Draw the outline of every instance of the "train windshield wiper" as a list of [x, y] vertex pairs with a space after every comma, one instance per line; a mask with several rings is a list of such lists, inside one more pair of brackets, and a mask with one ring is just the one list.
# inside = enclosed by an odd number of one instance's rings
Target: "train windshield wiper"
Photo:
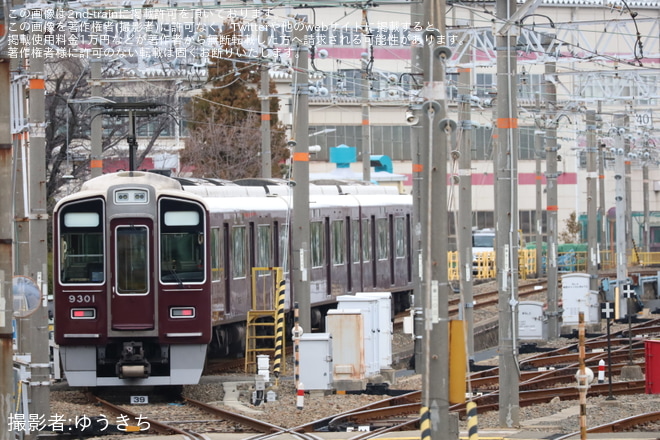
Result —
[[[183, 286], [183, 284], [181, 279], [176, 271], [174, 266], [169, 268], [170, 272], [178, 283], [178, 285], [181, 289]], [[172, 263], [176, 264], [175, 262]]]

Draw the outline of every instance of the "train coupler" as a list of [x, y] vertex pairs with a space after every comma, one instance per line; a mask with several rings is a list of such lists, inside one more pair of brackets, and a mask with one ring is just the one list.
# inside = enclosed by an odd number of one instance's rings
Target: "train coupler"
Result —
[[146, 358], [143, 347], [141, 342], [129, 341], [131, 342], [124, 342], [120, 360], [116, 365], [116, 373], [118, 377], [122, 379], [127, 378], [146, 378], [150, 376], [151, 372], [151, 366]]

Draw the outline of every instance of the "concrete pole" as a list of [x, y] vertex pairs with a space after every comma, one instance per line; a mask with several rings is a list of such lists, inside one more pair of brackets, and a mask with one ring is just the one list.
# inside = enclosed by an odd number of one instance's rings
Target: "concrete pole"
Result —
[[632, 219], [632, 185], [631, 174], [632, 170], [630, 154], [631, 150], [631, 135], [629, 116], [626, 114], [623, 120], [623, 126], [626, 131], [626, 135], [624, 138], [624, 146], [625, 190], [625, 196], [626, 200], [625, 209], [625, 223], [626, 245], [626, 250], [627, 254], [633, 252]]
[[[619, 294], [622, 295], [621, 290], [627, 279], [627, 264], [626, 211], [626, 195], [625, 162], [627, 158], [624, 147], [624, 140], [626, 129], [627, 116], [623, 114], [614, 114], [614, 126], [612, 133], [615, 140], [615, 201], [616, 217], [615, 230], [616, 252], [616, 263], [617, 285], [619, 289]], [[620, 317], [626, 316], [628, 312], [627, 306], [628, 301], [619, 301], [621, 308]]]
[[363, 30], [363, 47], [366, 53], [361, 60], [362, 65], [361, 96], [362, 101], [361, 106], [362, 116], [361, 121], [362, 149], [362, 164], [363, 180], [367, 182], [371, 181], [371, 163], [370, 159], [371, 153], [370, 105], [371, 73], [373, 62], [373, 56], [370, 50], [371, 39], [372, 37], [367, 18], [367, 9], [363, 9], [363, 18], [362, 22]]
[[587, 174], [587, 216], [588, 220], [587, 231], [588, 246], [587, 271], [590, 276], [590, 291], [598, 291], [598, 272], [597, 219], [597, 184], [598, 180], [597, 169], [597, 156], [598, 148], [596, 136], [596, 113], [592, 110], [588, 110], [586, 114], [586, 132]]
[[[422, 192], [423, 164], [423, 127], [419, 122], [421, 118], [421, 106], [415, 104], [411, 106], [406, 116], [406, 121], [411, 127], [412, 176], [413, 184], [412, 192], [413, 198], [413, 250], [411, 254], [413, 258], [413, 296], [414, 353], [414, 364], [416, 373], [422, 373], [424, 363], [422, 349], [422, 339], [424, 331], [424, 325], [423, 296], [421, 288], [421, 271], [423, 266], [421, 262], [422, 254], [422, 221], [424, 210]], [[412, 43], [411, 48], [411, 76], [414, 82], [416, 76], [421, 77], [423, 72], [422, 61], [423, 52], [422, 45]], [[423, 6], [421, 2], [412, 2], [411, 7], [411, 24], [421, 22], [423, 15]], [[409, 32], [414, 33], [414, 25]]]
[[443, 0], [424, 0], [423, 43], [424, 88], [421, 94], [425, 100], [422, 110], [427, 153], [424, 158], [423, 178], [426, 191], [424, 198], [427, 209], [421, 211], [426, 218], [422, 225], [424, 247], [422, 289], [425, 304], [424, 361], [423, 379], [425, 383], [422, 392], [422, 438], [429, 437], [433, 440], [454, 439], [458, 437], [457, 419], [450, 422], [449, 411], [449, 333], [448, 300], [450, 290], [447, 267], [447, 244], [446, 235], [448, 231], [447, 162], [448, 130], [456, 131], [455, 123], [446, 120], [446, 106], [443, 59], [451, 54], [445, 47], [445, 4]]
[[[0, 420], [7, 422], [13, 410], [13, 361], [12, 336], [13, 300], [11, 279], [13, 274], [12, 253], [13, 233], [12, 190], [12, 141], [10, 107], [10, 64], [4, 52], [0, 64], [0, 94], [5, 97], [0, 99], [0, 181], [5, 189], [0, 194], [0, 206], [6, 207], [0, 213]], [[5, 424], [0, 430], [0, 440], [9, 440], [15, 438]]]
[[[103, 117], [101, 114], [102, 110], [96, 107], [92, 107], [90, 111], [91, 123], [91, 145], [90, 170], [92, 178], [103, 175], [102, 145], [103, 123]], [[94, 57], [90, 59], [91, 91], [91, 95], [92, 99], [97, 98], [102, 98], [102, 59]]]
[[559, 175], [557, 167], [557, 152], [560, 147], [557, 143], [556, 116], [556, 87], [554, 83], [554, 78], [556, 71], [556, 63], [548, 60], [545, 65], [546, 80], [545, 85], [546, 115], [546, 173], [547, 195], [547, 249], [546, 266], [548, 285], [548, 295], [547, 299], [548, 305], [547, 313], [548, 319], [548, 336], [551, 341], [558, 338], [560, 333], [559, 316], [558, 271], [557, 261], [558, 255], [558, 196], [557, 179]]
[[309, 192], [309, 140], [308, 127], [309, 123], [308, 106], [309, 85], [308, 64], [309, 49], [306, 44], [305, 26], [295, 26], [292, 42], [295, 49], [294, 68], [295, 72], [294, 81], [295, 104], [294, 109], [294, 132], [293, 177], [297, 185], [293, 186], [294, 202], [291, 232], [292, 247], [291, 276], [294, 296], [299, 305], [299, 323], [304, 332], [311, 332], [311, 305], [309, 277], [311, 261], [310, 254]]
[[271, 126], [270, 101], [269, 97], [270, 85], [269, 70], [268, 63], [263, 56], [263, 52], [265, 52], [268, 47], [269, 34], [266, 19], [262, 23], [263, 28], [261, 32], [261, 40], [260, 45], [262, 52], [262, 61], [260, 65], [260, 89], [261, 111], [261, 174], [263, 178], [272, 178], [271, 132]]
[[[643, 212], [644, 218], [643, 235], [643, 246], [644, 252], [650, 252], [650, 212], [649, 189], [649, 171], [648, 166], [650, 158], [648, 150], [643, 153], [642, 163], [643, 181]], [[648, 139], [645, 145], [648, 149]]]
[[536, 198], [535, 211], [536, 215], [535, 236], [535, 241], [536, 277], [539, 278], [543, 275], [543, 233], [542, 210], [543, 197], [542, 184], [542, 180], [541, 153], [544, 148], [544, 139], [546, 134], [544, 131], [536, 130], [534, 139], [535, 145], [535, 182]]
[[45, 87], [44, 58], [36, 56], [30, 60], [29, 124], [30, 138], [29, 161], [29, 271], [27, 275], [33, 279], [41, 290], [44, 299], [42, 303], [31, 316], [31, 362], [30, 366], [31, 376], [30, 383], [31, 413], [43, 416], [47, 421], [50, 416], [50, 365], [47, 296], [48, 277], [47, 268], [48, 253], [47, 244], [47, 229], [48, 219], [46, 185], [45, 120]]
[[[496, 258], [499, 312], [499, 365], [500, 377], [499, 422], [502, 427], [512, 428], [519, 426], [519, 375], [516, 351], [518, 302], [517, 286], [518, 280], [518, 213], [517, 197], [518, 173], [517, 166], [518, 154], [517, 83], [517, 51], [516, 46], [517, 36], [510, 25], [507, 30], [499, 30], [496, 34], [497, 62], [497, 122], [498, 148], [495, 155], [494, 169], [496, 174], [495, 190], [496, 244]], [[513, 0], [496, 0], [497, 19], [508, 23], [517, 9], [517, 2]]]
[[[458, 72], [458, 122], [460, 133], [460, 156], [458, 161], [459, 169], [459, 200], [458, 221], [456, 227], [458, 238], [458, 250], [460, 279], [459, 283], [464, 305], [464, 318], [466, 325], [466, 342], [469, 364], [474, 363], [474, 309], [472, 267], [472, 199], [471, 164], [473, 124], [471, 120], [471, 107], [470, 98], [472, 90], [472, 72], [470, 67], [459, 67]], [[471, 60], [471, 51], [467, 51], [461, 59], [461, 63], [468, 64]]]
[[370, 163], [371, 149], [370, 110], [370, 84], [369, 73], [367, 70], [367, 63], [363, 59], [362, 85], [361, 83], [362, 93], [362, 102], [361, 106], [362, 114], [361, 126], [362, 142], [362, 164], [363, 180], [367, 182], [371, 181], [371, 161]]
[[608, 247], [609, 238], [607, 232], [607, 217], [606, 219], [607, 211], [605, 193], [605, 143], [600, 142], [598, 146], [598, 154], [599, 152], [598, 161], [598, 182], [599, 212], [598, 212], [600, 220], [600, 236], [598, 241], [599, 245], [598, 253], [599, 263], [601, 260], [601, 256], [600, 254], [601, 250], [609, 248]]

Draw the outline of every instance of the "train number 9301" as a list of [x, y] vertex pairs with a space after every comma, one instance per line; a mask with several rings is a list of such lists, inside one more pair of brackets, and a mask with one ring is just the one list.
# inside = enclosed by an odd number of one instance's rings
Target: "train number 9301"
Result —
[[94, 303], [95, 303], [95, 295], [91, 294], [82, 295], [80, 294], [78, 295], [69, 295], [69, 303], [75, 304]]

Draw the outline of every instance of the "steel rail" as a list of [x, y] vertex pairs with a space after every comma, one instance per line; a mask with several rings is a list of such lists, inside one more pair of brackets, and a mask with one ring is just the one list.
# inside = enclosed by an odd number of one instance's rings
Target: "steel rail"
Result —
[[208, 413], [221, 418], [250, 428], [261, 433], [270, 433], [281, 432], [284, 428], [274, 425], [270, 423], [240, 414], [229, 411], [189, 398], [184, 398], [185, 402], [186, 402], [203, 410]]
[[[656, 411], [633, 416], [622, 419], [609, 423], [587, 429], [586, 433], [612, 433], [628, 431], [631, 429], [647, 423], [653, 423], [660, 422], [660, 411]], [[554, 440], [566, 440], [580, 434], [580, 432], [573, 432], [559, 437], [555, 437]]]
[[118, 416], [123, 415], [130, 417], [136, 424], [138, 420], [143, 420], [149, 422], [149, 427], [148, 432], [154, 432], [158, 434], [165, 435], [179, 434], [188, 437], [192, 436], [189, 432], [148, 418], [142, 418], [141, 415], [130, 410], [111, 403], [95, 395], [91, 392], [87, 392], [86, 396], [89, 401], [93, 403], [96, 403]]

